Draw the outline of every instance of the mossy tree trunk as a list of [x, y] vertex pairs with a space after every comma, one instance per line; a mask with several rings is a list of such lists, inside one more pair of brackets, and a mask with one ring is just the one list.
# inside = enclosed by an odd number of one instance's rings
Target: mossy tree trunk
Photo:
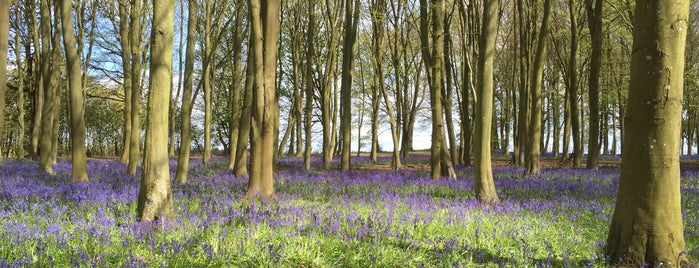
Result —
[[646, 0], [637, 2], [634, 14], [633, 41], [628, 105], [626, 114], [620, 180], [617, 200], [609, 232], [606, 251], [614, 265], [629, 267], [650, 264], [656, 267], [682, 267], [689, 264], [684, 237], [681, 203], [679, 154], [680, 150], [680, 130], [682, 115], [684, 51], [688, 20], [689, 0]]

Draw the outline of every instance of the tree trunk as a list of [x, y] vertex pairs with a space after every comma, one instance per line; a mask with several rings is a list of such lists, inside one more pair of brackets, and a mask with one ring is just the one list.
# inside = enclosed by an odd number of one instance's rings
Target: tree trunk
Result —
[[[585, 2], [588, 18], [588, 25], [591, 36], [591, 48], [590, 73], [588, 81], [589, 91], [590, 125], [588, 129], [589, 133], [587, 165], [587, 169], [597, 169], [600, 150], [599, 138], [600, 134], [600, 118], [599, 97], [600, 77], [602, 61], [602, 0], [586, 0]], [[593, 1], [595, 2], [593, 7]]]
[[650, 0], [638, 2], [634, 13], [633, 42], [628, 110], [625, 126], [624, 146], [617, 200], [608, 236], [606, 251], [613, 265], [628, 267], [649, 264], [653, 266], [684, 267], [690, 265], [684, 238], [681, 202], [679, 152], [679, 144], [682, 113], [684, 53], [689, 4], [688, 0], [676, 0], [660, 1]]
[[213, 116], [212, 103], [211, 72], [211, 63], [214, 50], [211, 39], [212, 31], [212, 19], [213, 21], [212, 1], [205, 1], [204, 35], [203, 53], [204, 57], [202, 65], [203, 69], [202, 77], [201, 77], [203, 85], [205, 110], [204, 111], [205, 116], [204, 125], [204, 148], [202, 160], [204, 165], [208, 165], [211, 157], [211, 132]]
[[345, 34], [343, 48], [342, 75], [341, 86], [341, 98], [342, 112], [340, 125], [342, 142], [341, 167], [342, 171], [349, 171], [350, 165], [352, 106], [352, 101], [351, 97], [354, 62], [354, 52], [359, 12], [360, 7], [358, 0], [353, 5], [352, 0], [345, 0]]
[[481, 204], [489, 205], [499, 203], [499, 200], [495, 188], [492, 171], [491, 160], [491, 149], [490, 144], [492, 117], [493, 117], [493, 94], [494, 90], [493, 75], [493, 64], [495, 56], [495, 43], [497, 37], [499, 0], [488, 0], [485, 4], [483, 12], [483, 22], [481, 30], [480, 43], [480, 56], [478, 60], [478, 68], [480, 72], [478, 80], [476, 108], [475, 133], [474, 141], [475, 153], [474, 176], [475, 181], [474, 190], [477, 198]]
[[[21, 60], [17, 60], [17, 65], [19, 86], [17, 99], [18, 121], [18, 129], [17, 154], [17, 158], [25, 158], [25, 137], [24, 135], [25, 131], [24, 108], [25, 98], [24, 93], [25, 89], [24, 80], [25, 79], [23, 66]], [[16, 59], [21, 59], [21, 43], [19, 34], [15, 34], [15, 55]], [[15, 30], [19, 32], [20, 25], [19, 22], [16, 26]], [[19, 18], [20, 11], [17, 11], [16, 18]]]
[[305, 87], [305, 112], [304, 116], [305, 120], [304, 130], [305, 134], [304, 161], [304, 166], [306, 171], [311, 170], [312, 136], [312, 107], [314, 95], [313, 69], [315, 48], [315, 0], [309, 0], [309, 7], [308, 26], [306, 34], [306, 57], [307, 61], [306, 62], [304, 79]]
[[527, 162], [527, 173], [532, 174], [539, 174], [540, 170], [540, 148], [542, 121], [542, 89], [543, 75], [547, 43], [546, 38], [549, 33], [551, 12], [553, 1], [546, 0], [544, 4], [544, 12], [538, 39], [536, 54], [534, 59], [529, 91], [530, 101], [530, 118], [528, 128], [527, 141], [528, 139], [527, 152], [528, 159]]
[[129, 24], [130, 26], [129, 17], [130, 10], [129, 12], [130, 3], [127, 1], [119, 1], [119, 33], [120, 37], [121, 53], [123, 76], [124, 76], [122, 84], [124, 92], [124, 120], [123, 147], [120, 158], [120, 162], [126, 164], [130, 161], [130, 149], [131, 129], [132, 125], [131, 121], [132, 99], [132, 77], [131, 50]]
[[259, 197], [263, 200], [276, 200], [273, 185], [274, 131], [273, 120], [274, 113], [272, 105], [279, 105], [275, 101], [275, 91], [277, 56], [277, 46], [279, 26], [279, 11], [280, 5], [278, 0], [272, 0], [262, 3], [258, 0], [250, 0], [251, 47], [250, 62], [254, 63], [254, 88], [253, 93], [254, 97], [251, 148], [251, 169], [247, 193], [243, 199], [248, 200]]
[[151, 40], [151, 55], [149, 93], [147, 111], [147, 123], [144, 152], [143, 167], [140, 186], [138, 204], [138, 221], [151, 221], [157, 219], [169, 219], [175, 216], [172, 205], [172, 194], [168, 161], [168, 113], [172, 74], [172, 59], [174, 28], [173, 22], [175, 5], [175, 0], [153, 0], [153, 22]]
[[133, 5], [131, 11], [131, 25], [129, 31], [131, 50], [131, 69], [132, 73], [131, 98], [131, 136], [129, 140], [129, 161], [127, 169], [127, 173], [132, 176], [135, 176], [139, 161], [141, 140], [141, 124], [140, 120], [141, 96], [142, 91], [141, 82], [141, 20], [142, 14], [141, 5], [141, 1], [133, 1]]
[[85, 127], [83, 100], [83, 94], [81, 78], [80, 61], [75, 45], [75, 41], [72, 18], [72, 5], [70, 0], [61, 0], [61, 10], [63, 38], [67, 64], [68, 68], [68, 79], [70, 90], [70, 128], [72, 172], [72, 182], [86, 182], [89, 180], [86, 166]]
[[188, 15], [189, 19], [187, 29], [187, 37], [186, 42], [184, 80], [182, 96], [181, 121], [181, 143], [178, 154], [178, 161], [175, 180], [179, 184], [186, 184], [188, 175], [191, 149], [191, 117], [194, 99], [192, 99], [195, 53], [197, 20], [197, 4], [195, 0], [188, 0]]
[[[9, 12], [10, 0], [0, 0], [0, 138], [4, 139], [5, 135], [5, 98], [7, 75], [6, 69], [9, 41]], [[2, 144], [0, 144], [0, 153], [9, 148], [3, 148]], [[22, 71], [17, 67], [17, 73]], [[20, 62], [19, 57], [15, 61]], [[15, 47], [15, 51], [20, 48]], [[14, 34], [18, 36], [18, 33]]]
[[243, 1], [238, 0], [240, 1], [236, 1], [235, 9], [236, 7], [235, 15], [236, 21], [234, 31], [233, 49], [234, 53], [233, 66], [233, 76], [230, 89], [232, 91], [230, 118], [230, 146], [228, 170], [234, 170], [238, 146], [238, 140], [246, 138], [240, 135], [241, 97], [243, 88], [241, 88], [241, 74], [243, 66], [242, 63], [242, 45], [244, 40], [243, 25]]
[[42, 101], [42, 108], [40, 137], [39, 152], [40, 164], [39, 162], [40, 171], [49, 174], [53, 174], [51, 158], [52, 135], [55, 103], [56, 89], [57, 85], [53, 76], [54, 72], [52, 66], [56, 66], [51, 47], [51, 22], [49, 0], [42, 0], [40, 10], [41, 23], [40, 23], [42, 39], [41, 44], [41, 78], [45, 92]]

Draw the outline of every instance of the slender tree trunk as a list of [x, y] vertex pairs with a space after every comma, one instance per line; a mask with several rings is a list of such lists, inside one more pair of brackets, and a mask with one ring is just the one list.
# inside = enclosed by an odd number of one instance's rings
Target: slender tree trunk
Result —
[[141, 84], [141, 21], [142, 14], [141, 7], [141, 1], [133, 1], [133, 5], [131, 11], [131, 24], [129, 32], [131, 51], [132, 78], [131, 93], [131, 136], [129, 140], [129, 161], [127, 169], [127, 173], [132, 176], [136, 176], [137, 167], [139, 162], [141, 139], [141, 124], [140, 119], [141, 95], [142, 91]]
[[[7, 76], [6, 68], [9, 42], [9, 12], [10, 0], [0, 0], [0, 139], [4, 139], [5, 135], [5, 96]], [[9, 151], [8, 148], [3, 148], [2, 143], [0, 143], [0, 155], [5, 150]], [[17, 67], [17, 73], [22, 71]], [[15, 61], [20, 62], [19, 57]], [[14, 50], [18, 50], [17, 46]], [[18, 33], [14, 34], [18, 36]]]
[[55, 97], [57, 84], [54, 82], [52, 66], [54, 62], [51, 44], [51, 22], [49, 0], [42, 0], [40, 10], [41, 23], [40, 23], [42, 39], [41, 46], [41, 73], [43, 86], [45, 93], [42, 100], [43, 105], [42, 109], [39, 151], [40, 164], [39, 162], [40, 171], [49, 174], [53, 173], [51, 160], [52, 132], [53, 128]]
[[204, 38], [204, 48], [203, 71], [201, 79], [202, 79], [203, 85], [205, 109], [204, 114], [205, 114], [204, 127], [204, 150], [202, 160], [204, 165], [208, 165], [211, 157], [211, 132], [213, 116], [212, 101], [211, 74], [211, 63], [214, 51], [214, 48], [211, 39], [213, 29], [212, 28], [213, 13], [212, 9], [213, 1], [205, 1]]
[[[248, 174], [247, 167], [247, 159], [248, 145], [251, 135], [253, 97], [254, 77], [254, 59], [249, 59], [246, 68], [246, 76], [243, 100], [243, 105], [240, 120], [240, 129], [236, 152], [236, 158], [234, 172], [235, 176], [243, 176]], [[248, 42], [248, 52], [251, 48], [251, 44]]]
[[309, 19], [306, 35], [306, 44], [307, 48], [306, 53], [306, 62], [304, 79], [306, 99], [305, 100], [305, 123], [304, 127], [305, 137], [304, 160], [304, 166], [307, 171], [311, 169], [312, 137], [312, 107], [314, 94], [313, 85], [313, 68], [315, 48], [315, 0], [309, 0]]
[[[24, 116], [25, 112], [24, 108], [25, 98], [24, 93], [25, 89], [24, 78], [25, 80], [24, 74], [25, 75], [21, 59], [21, 43], [19, 34], [15, 34], [15, 56], [17, 60], [17, 72], [19, 84], [18, 94], [17, 99], [18, 121], [18, 130], [17, 153], [17, 158], [25, 158], [25, 123]], [[19, 19], [20, 10], [16, 12], [16, 18]], [[19, 32], [20, 23], [17, 23], [16, 31]]]
[[540, 170], [540, 148], [539, 144], [541, 139], [542, 117], [542, 87], [544, 66], [547, 43], [546, 38], [549, 34], [551, 10], [553, 3], [551, 0], [546, 0], [544, 4], [544, 12], [538, 39], [536, 54], [534, 60], [529, 90], [531, 102], [531, 109], [530, 123], [528, 127], [528, 143], [527, 148], [528, 150], [527, 173], [532, 174], [539, 174]]
[[173, 22], [175, 5], [175, 0], [153, 0], [153, 22], [151, 40], [151, 59], [149, 81], [149, 91], [146, 123], [147, 121], [143, 164], [138, 203], [138, 221], [151, 221], [157, 219], [170, 219], [174, 217], [168, 155], [168, 112], [172, 75], [172, 59], [174, 28]]
[[130, 158], [130, 145], [132, 122], [131, 123], [132, 103], [132, 76], [131, 49], [130, 38], [129, 23], [130, 3], [127, 1], [123, 0], [118, 2], [119, 8], [119, 16], [120, 20], [119, 25], [119, 30], [121, 50], [122, 67], [124, 79], [122, 83], [124, 91], [124, 128], [123, 147], [120, 158], [120, 162], [125, 164], [129, 162]]
[[341, 168], [344, 171], [349, 171], [350, 167], [351, 131], [352, 111], [352, 101], [351, 97], [354, 63], [354, 54], [357, 26], [359, 18], [359, 0], [356, 0], [353, 5], [352, 0], [345, 0], [345, 34], [343, 48], [342, 75], [341, 86], [341, 95], [342, 113], [340, 125], [341, 127], [342, 147]]
[[483, 12], [483, 21], [480, 42], [480, 56], [478, 62], [478, 68], [480, 71], [478, 78], [478, 94], [476, 103], [475, 138], [474, 144], [475, 150], [474, 178], [475, 180], [474, 189], [476, 196], [480, 203], [488, 205], [500, 203], [496, 192], [492, 173], [490, 143], [492, 116], [493, 118], [493, 94], [494, 90], [493, 75], [493, 66], [495, 55], [495, 43], [497, 36], [498, 21], [499, 0], [488, 0], [485, 4]]
[[61, 0], [61, 10], [63, 38], [67, 64], [68, 68], [68, 79], [70, 90], [70, 130], [72, 170], [72, 182], [86, 182], [89, 180], [86, 166], [85, 125], [83, 102], [83, 92], [81, 78], [81, 74], [79, 57], [75, 45], [75, 41], [72, 18], [72, 5], [70, 0]]
[[[603, 0], [585, 0], [588, 17], [588, 26], [590, 31], [592, 48], [591, 54], [590, 73], [588, 81], [589, 91], [590, 125], [588, 129], [589, 133], [587, 165], [587, 169], [597, 169], [600, 150], [599, 138], [600, 132], [600, 116], [599, 99], [600, 77], [602, 61], [602, 8]], [[593, 8], [593, 1], [595, 2]]]
[[[41, 47], [44, 45], [44, 42], [39, 42], [40, 32], [44, 32], [41, 23], [36, 23], [36, 17], [33, 13], [27, 15], [28, 26], [31, 30], [34, 47], [34, 56], [36, 57], [34, 66], [38, 69], [37, 72], [28, 72], [35, 78], [30, 80], [34, 83], [32, 87], [34, 92], [33, 101], [34, 99], [32, 127], [30, 155], [32, 159], [40, 158], [39, 151], [40, 142], [41, 126], [43, 111], [43, 103], [45, 92], [43, 84], [44, 72], [44, 58], [45, 54]], [[34, 1], [28, 1], [28, 10], [35, 10], [36, 8]], [[29, 65], [30, 68], [33, 65]]]
[[243, 1], [236, 1], [235, 19], [236, 18], [233, 46], [234, 55], [233, 62], [233, 78], [231, 82], [231, 88], [232, 94], [231, 103], [231, 111], [229, 111], [231, 115], [230, 129], [230, 145], [228, 169], [231, 170], [235, 168], [235, 164], [238, 147], [238, 140], [246, 138], [240, 135], [241, 97], [241, 92], [243, 89], [241, 86], [241, 75], [243, 70], [242, 59], [242, 47], [244, 35], [243, 30]]
[[181, 143], [178, 154], [178, 161], [175, 180], [179, 184], [183, 184], [187, 183], [187, 178], [188, 174], [191, 149], [191, 117], [194, 99], [192, 99], [195, 53], [196, 39], [197, 15], [197, 4], [195, 0], [188, 0], [188, 15], [187, 38], [186, 42], [184, 80], [182, 96], [181, 121]]
[[606, 251], [613, 265], [629, 267], [649, 264], [653, 266], [685, 267], [690, 265], [685, 243], [681, 203], [679, 152], [682, 110], [685, 41], [688, 24], [689, 0], [672, 0], [664, 1], [648, 0], [638, 2], [634, 12], [633, 43], [628, 112], [625, 129], [624, 144], [618, 195], [607, 241]]

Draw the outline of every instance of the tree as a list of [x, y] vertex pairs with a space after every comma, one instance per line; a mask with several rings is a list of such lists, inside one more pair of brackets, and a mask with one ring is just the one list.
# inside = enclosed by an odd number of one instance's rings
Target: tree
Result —
[[432, 130], [431, 153], [431, 179], [438, 180], [443, 174], [451, 178], [456, 178], [446, 145], [444, 131], [442, 87], [442, 83], [444, 70], [444, 29], [445, 4], [443, 0], [432, 0], [429, 6], [431, 17], [431, 29], [428, 34], [429, 23], [428, 23], [427, 0], [420, 0], [420, 36], [422, 48], [423, 61], [427, 70], [429, 84], [430, 86], [430, 102], [432, 114]]
[[495, 43], [497, 36], [499, 0], [488, 0], [485, 4], [483, 12], [483, 23], [481, 28], [480, 43], [480, 56], [478, 60], [478, 69], [481, 73], [478, 77], [478, 88], [476, 106], [475, 148], [475, 154], [474, 177], [475, 180], [474, 189], [477, 199], [482, 203], [487, 205], [499, 203], [493, 179], [491, 160], [491, 148], [490, 144], [491, 136], [491, 128], [493, 113], [493, 64], [495, 56]]
[[599, 141], [600, 133], [600, 110], [599, 106], [600, 98], [599, 94], [600, 82], [600, 75], [602, 64], [602, 8], [603, 0], [586, 0], [585, 4], [587, 12], [588, 22], [588, 26], [591, 36], [591, 43], [592, 47], [590, 65], [590, 73], [588, 81], [589, 92], [590, 124], [589, 129], [588, 154], [586, 166], [590, 169], [598, 169], [598, 160], [600, 152], [600, 145]]
[[192, 96], [195, 53], [197, 18], [197, 4], [195, 0], [188, 0], [188, 17], [187, 36], [185, 58], [184, 87], [182, 96], [181, 129], [181, 143], [178, 155], [178, 161], [176, 173], [176, 183], [183, 184], [187, 182], [187, 174], [189, 170], [189, 164], [191, 148], [191, 130], [192, 126], [191, 121], [193, 102]]
[[39, 138], [39, 155], [40, 161], [39, 166], [42, 173], [53, 174], [51, 154], [51, 150], [53, 143], [52, 137], [54, 117], [56, 114], [55, 110], [59, 110], [56, 106], [57, 78], [53, 69], [57, 67], [55, 63], [54, 51], [57, 50], [55, 44], [52, 48], [52, 39], [58, 35], [52, 35], [52, 27], [50, 11], [50, 4], [48, 0], [42, 0], [40, 6], [40, 14], [41, 20], [40, 24], [42, 37], [41, 46], [41, 68], [40, 72], [42, 85], [44, 91], [43, 98], [40, 104], [42, 105]]
[[141, 20], [142, 14], [141, 1], [133, 1], [130, 16], [129, 42], [131, 55], [131, 106], [131, 135], [129, 139], [129, 160], [127, 169], [127, 173], [135, 177], [140, 154], [141, 138], [141, 122], [140, 117], [142, 88], [141, 83], [141, 52], [142, 48], [141, 43]]
[[688, 9], [690, 0], [647, 0], [637, 2], [633, 19], [633, 43], [628, 104], [626, 118], [618, 196], [609, 232], [606, 251], [614, 265], [629, 267], [650, 264], [654, 266], [684, 267], [689, 265], [684, 237], [681, 204], [679, 154], [680, 150], [680, 130], [682, 110], [685, 41], [688, 24]]
[[308, 26], [306, 32], [306, 44], [307, 48], [306, 53], [306, 64], [304, 72], [305, 72], [304, 78], [306, 99], [305, 100], [305, 109], [304, 116], [305, 120], [304, 125], [305, 138], [304, 155], [304, 166], [307, 171], [311, 169], [312, 134], [312, 107], [314, 94], [313, 85], [313, 73], [315, 38], [314, 36], [315, 32], [315, 0], [309, 0], [309, 6], [308, 13], [309, 11]]
[[[4, 137], [5, 129], [5, 97], [7, 74], [6, 69], [9, 40], [9, 12], [10, 0], [0, 0], [0, 137]], [[0, 154], [3, 149], [0, 145]], [[17, 72], [20, 72], [19, 68]]]
[[532, 174], [539, 174], [540, 170], [540, 148], [542, 124], [542, 107], [543, 103], [542, 98], [543, 76], [545, 58], [547, 45], [546, 38], [549, 32], [551, 12], [553, 0], [545, 0], [544, 5], [544, 12], [540, 31], [538, 37], [536, 52], [534, 59], [529, 88], [530, 110], [530, 114], [527, 137], [527, 173]]
[[122, 62], [123, 78], [122, 84], [124, 93], [124, 114], [123, 147], [120, 158], [120, 163], [129, 163], [130, 157], [130, 149], [131, 131], [132, 125], [131, 121], [132, 97], [132, 76], [131, 63], [130, 26], [129, 17], [131, 4], [126, 0], [122, 0], [118, 1], [119, 9], [119, 39], [121, 47], [121, 54], [120, 54]]
[[174, 28], [173, 22], [175, 4], [175, 0], [153, 0], [153, 21], [150, 44], [151, 50], [149, 91], [146, 122], [147, 122], [142, 173], [138, 201], [138, 220], [143, 221], [151, 221], [159, 218], [166, 219], [173, 217], [172, 196], [168, 159], [168, 113], [172, 74], [172, 59]]
[[89, 180], [86, 165], [86, 155], [85, 136], [86, 136], [83, 99], [83, 91], [80, 61], [76, 47], [75, 36], [73, 28], [72, 13], [72, 1], [68, 0], [61, 0], [61, 10], [63, 39], [68, 69], [68, 79], [70, 90], [70, 127], [72, 174], [72, 180], [75, 182], [85, 182]]
[[249, 54], [249, 60], [254, 66], [253, 98], [254, 104], [252, 108], [253, 114], [252, 134], [250, 139], [251, 145], [251, 168], [247, 192], [244, 199], [249, 200], [259, 196], [264, 200], [276, 200], [273, 184], [273, 161], [275, 152], [274, 143], [275, 138], [274, 123], [274, 105], [278, 105], [275, 96], [278, 33], [280, 24], [279, 17], [280, 2], [276, 0], [263, 1], [257, 0], [250, 0], [250, 22], [251, 28], [250, 41], [252, 49]]
[[341, 86], [341, 103], [342, 107], [341, 124], [342, 149], [341, 160], [342, 171], [349, 171], [350, 165], [351, 134], [352, 106], [351, 94], [354, 63], [354, 51], [355, 47], [360, 5], [358, 0], [353, 5], [353, 0], [345, 0], [345, 34], [343, 48], [342, 75]]

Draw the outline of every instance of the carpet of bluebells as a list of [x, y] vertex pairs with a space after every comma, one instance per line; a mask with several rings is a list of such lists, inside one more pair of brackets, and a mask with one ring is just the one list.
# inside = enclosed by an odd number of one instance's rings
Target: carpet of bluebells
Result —
[[[481, 207], [473, 197], [473, 169], [457, 168], [458, 180], [431, 181], [426, 170], [412, 168], [398, 171], [369, 169], [368, 158], [354, 158], [355, 171], [347, 173], [317, 168], [310, 172], [303, 171], [303, 159], [281, 158], [276, 179], [277, 203], [241, 202], [248, 178], [232, 176], [223, 159], [215, 159], [207, 168], [193, 158], [189, 184], [172, 186], [176, 219], [167, 222], [141, 223], [136, 221], [136, 201], [138, 193], [138, 177], [126, 176], [126, 166], [111, 160], [90, 160], [88, 166], [91, 183], [70, 184], [70, 163], [64, 159], [54, 166], [58, 174], [51, 176], [39, 174], [36, 161], [4, 159], [0, 161], [0, 267], [189, 267], [193, 266], [236, 267], [583, 267], [605, 267], [603, 251], [616, 193], [619, 170], [610, 168], [595, 171], [561, 168], [544, 170], [539, 177], [525, 176], [522, 169], [511, 167], [494, 168], [495, 183], [502, 204], [491, 207]], [[685, 233], [689, 254], [697, 260], [699, 252], [699, 171], [683, 170], [682, 185]], [[419, 157], [403, 161], [419, 167], [428, 160]], [[171, 168], [173, 175], [176, 161], [172, 160]], [[320, 167], [319, 159], [315, 159], [314, 167]]]

